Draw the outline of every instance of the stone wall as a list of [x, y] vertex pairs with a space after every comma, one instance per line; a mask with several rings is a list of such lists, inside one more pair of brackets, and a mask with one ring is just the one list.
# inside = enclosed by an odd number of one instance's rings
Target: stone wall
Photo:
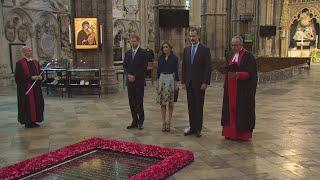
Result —
[[41, 61], [51, 59], [67, 59], [71, 57], [71, 50], [70, 52], [68, 25], [69, 27], [70, 8], [68, 0], [5, 0], [1, 2], [0, 18], [1, 16], [0, 27], [1, 27], [0, 34], [1, 45], [0, 48], [0, 79], [2, 79], [0, 86], [5, 86], [13, 84], [13, 72], [15, 68], [15, 64], [22, 56], [19, 49], [24, 45], [27, 45], [33, 47], [34, 51], [33, 57]]

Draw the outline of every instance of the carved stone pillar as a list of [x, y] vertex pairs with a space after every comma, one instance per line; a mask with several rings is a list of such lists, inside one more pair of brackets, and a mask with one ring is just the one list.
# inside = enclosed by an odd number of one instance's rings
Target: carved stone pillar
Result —
[[207, 14], [206, 16], [207, 8], [207, 0], [202, 0], [201, 3], [201, 38], [200, 40], [203, 44], [207, 45]]
[[147, 44], [148, 27], [147, 29], [148, 23], [148, 12], [147, 5], [148, 5], [146, 1], [140, 1], [140, 5], [139, 9], [140, 13], [140, 28], [141, 26], [140, 32], [141, 42], [141, 46], [144, 48], [146, 48], [148, 43]]
[[[260, 12], [261, 16], [260, 17], [260, 24], [263, 25], [275, 25], [273, 24], [274, 8], [274, 1], [272, 0], [261, 0], [260, 5]], [[272, 56], [271, 52], [272, 48], [272, 44], [273, 40], [275, 37], [273, 36], [271, 37], [263, 37], [259, 38], [261, 39], [259, 46], [260, 51], [260, 55], [265, 56]]]
[[154, 21], [155, 27], [154, 31], [155, 37], [154, 43], [155, 41], [155, 48], [154, 52], [157, 53], [159, 52], [160, 48], [160, 37], [159, 20], [159, 0], [154, 0], [154, 5], [155, 3], [154, 10]]
[[281, 48], [280, 55], [281, 57], [285, 57], [287, 56], [288, 48], [288, 43], [287, 38], [288, 40], [289, 27], [288, 23], [289, 21], [289, 17], [288, 0], [284, 0], [282, 10], [281, 20], [280, 25], [281, 30], [280, 33], [280, 50]]
[[0, 87], [5, 87], [14, 83], [13, 74], [11, 74], [11, 72], [9, 60], [9, 50], [7, 41], [5, 37], [5, 31], [4, 29], [5, 25], [3, 21], [3, 18], [2, 3], [0, 3], [0, 44]]
[[225, 51], [227, 48], [227, 44], [229, 43], [227, 39], [227, 31], [226, 27], [227, 19], [227, 1], [225, 0], [220, 1], [214, 0], [203, 0], [202, 3], [202, 33], [204, 33], [202, 36], [203, 39], [201, 40], [206, 46], [210, 48], [213, 61], [214, 60], [220, 60], [224, 59], [225, 55]]
[[190, 16], [190, 24], [188, 24], [192, 27], [201, 27], [201, 1], [197, 0], [193, 0], [192, 2], [191, 0]]
[[[2, 4], [0, 6], [0, 18], [1, 16], [0, 21], [0, 40], [1, 42], [5, 42], [4, 31], [4, 26], [3, 19]], [[4, 50], [3, 43], [0, 43], [0, 64], [4, 64], [5, 58], [4, 54]]]
[[116, 70], [114, 66], [113, 51], [113, 23], [112, 14], [113, 16], [112, 9], [112, 1], [106, 1], [102, 0], [100, 5], [104, 4], [105, 8], [104, 19], [104, 23], [103, 21], [105, 32], [104, 30], [103, 40], [104, 44], [102, 48], [105, 52], [104, 51], [105, 58], [101, 61], [105, 63], [102, 67], [102, 84], [103, 92], [106, 93], [114, 93], [118, 91], [118, 84], [116, 78]]

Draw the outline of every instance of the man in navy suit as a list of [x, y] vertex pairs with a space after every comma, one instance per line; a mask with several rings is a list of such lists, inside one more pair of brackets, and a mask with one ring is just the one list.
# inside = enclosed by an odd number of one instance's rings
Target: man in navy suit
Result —
[[187, 90], [187, 94], [189, 117], [189, 122], [190, 128], [184, 133], [185, 137], [187, 135], [195, 134], [197, 137], [201, 137], [201, 133], [203, 120], [203, 109], [205, 92], [207, 87], [210, 83], [211, 73], [211, 58], [210, 49], [206, 47], [199, 42], [199, 32], [195, 29], [191, 29], [189, 33], [189, 38], [192, 45], [187, 47], [184, 50], [182, 66], [182, 88]]
[[145, 78], [145, 74], [147, 67], [147, 57], [146, 53], [144, 49], [140, 48], [140, 37], [137, 35], [131, 35], [130, 42], [132, 49], [127, 51], [125, 55], [123, 67], [127, 78], [127, 83], [129, 103], [132, 115], [132, 123], [126, 129], [132, 129], [137, 128], [141, 131], [143, 129], [144, 115], [143, 100], [144, 94]]

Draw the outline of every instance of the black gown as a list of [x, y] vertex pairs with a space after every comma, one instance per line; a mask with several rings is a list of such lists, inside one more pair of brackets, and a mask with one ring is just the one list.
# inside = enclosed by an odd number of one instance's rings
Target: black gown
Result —
[[222, 113], [221, 120], [221, 124], [223, 127], [223, 136], [233, 139], [238, 139], [247, 140], [251, 138], [253, 130], [255, 126], [255, 98], [257, 83], [257, 72], [256, 63], [252, 54], [247, 51], [243, 49], [239, 54], [239, 62], [235, 63], [229, 62], [229, 72], [237, 72], [239, 76], [238, 80], [227, 75], [226, 76], [224, 87], [224, 93]]
[[15, 74], [15, 78], [17, 86], [18, 111], [18, 121], [22, 124], [29, 125], [36, 122], [43, 122], [44, 101], [42, 92], [41, 87], [41, 82], [37, 82], [33, 87], [31, 91], [26, 95], [27, 91], [34, 81], [31, 78], [31, 76], [38, 75], [40, 74], [40, 66], [38, 62], [34, 60], [32, 61], [28, 61], [24, 58], [19, 61], [16, 64]]

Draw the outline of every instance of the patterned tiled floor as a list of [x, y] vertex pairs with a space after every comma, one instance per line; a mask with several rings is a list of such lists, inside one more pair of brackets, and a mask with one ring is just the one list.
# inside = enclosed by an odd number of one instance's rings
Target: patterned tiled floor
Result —
[[183, 137], [183, 130], [188, 124], [186, 93], [181, 91], [179, 102], [175, 106], [173, 121], [174, 130], [170, 133], [162, 133], [159, 107], [155, 102], [155, 94], [154, 87], [148, 85], [145, 96], [145, 111], [146, 117], [144, 130], [127, 130], [126, 126], [130, 123], [130, 113], [126, 91], [121, 89], [120, 93], [113, 95], [105, 95], [100, 99], [96, 96], [75, 96], [71, 98], [61, 98], [50, 95], [45, 97], [45, 120], [40, 128], [32, 129], [26, 129], [17, 122], [17, 114], [15, 88], [6, 88], [0, 91], [0, 167], [56, 149], [82, 140], [89, 137], [97, 136], [157, 145], [181, 148], [190, 150], [195, 153], [195, 161], [168, 179], [287, 179], [320, 179], [320, 123], [319, 119], [320, 99], [320, 65], [314, 65], [310, 72], [305, 73], [291, 80], [270, 84], [260, 85], [257, 92], [256, 103], [256, 109], [257, 119], [252, 141], [248, 142], [229, 141], [221, 137], [220, 116], [222, 100], [222, 83], [213, 83], [207, 93], [205, 102], [203, 135], [200, 139], [192, 136]]

